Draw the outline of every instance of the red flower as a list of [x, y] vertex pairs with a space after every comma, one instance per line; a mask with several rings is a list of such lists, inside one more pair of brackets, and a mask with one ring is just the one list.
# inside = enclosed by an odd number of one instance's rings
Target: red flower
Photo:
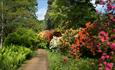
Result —
[[71, 50], [76, 49], [76, 44], [72, 44], [71, 49], [73, 49]]
[[112, 54], [110, 55], [114, 55], [114, 51], [109, 52]]
[[68, 60], [68, 57], [66, 55], [64, 58], [64, 62], [65, 64]]
[[101, 55], [105, 56], [108, 54], [104, 53]]

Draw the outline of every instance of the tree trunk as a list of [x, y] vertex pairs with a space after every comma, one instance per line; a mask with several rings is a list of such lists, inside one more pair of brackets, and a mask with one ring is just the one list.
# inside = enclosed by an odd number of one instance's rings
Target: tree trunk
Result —
[[1, 36], [0, 44], [0, 48], [4, 47], [3, 46], [3, 33], [4, 29], [3, 20], [3, 2], [1, 2], [2, 10], [2, 16], [1, 14], [2, 19], [1, 26], [0, 24], [1, 29], [0, 38]]

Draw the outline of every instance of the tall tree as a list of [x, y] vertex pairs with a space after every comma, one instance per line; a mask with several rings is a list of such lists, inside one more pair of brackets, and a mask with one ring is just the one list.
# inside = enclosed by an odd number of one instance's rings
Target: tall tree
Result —
[[0, 27], [1, 35], [1, 42], [4, 35], [5, 36], [6, 36], [10, 33], [14, 31], [19, 27], [21, 27], [34, 28], [38, 22], [38, 21], [36, 17], [36, 13], [35, 15], [37, 8], [37, 4], [36, 0], [0, 0], [0, 19], [1, 29]]
[[48, 4], [49, 2], [48, 12], [46, 16], [47, 19], [49, 19], [54, 23], [55, 27], [72, 28], [70, 27], [74, 28], [82, 26], [84, 26], [85, 23], [92, 18], [93, 15], [94, 17], [95, 12], [94, 8], [90, 2], [90, 0], [49, 0]]

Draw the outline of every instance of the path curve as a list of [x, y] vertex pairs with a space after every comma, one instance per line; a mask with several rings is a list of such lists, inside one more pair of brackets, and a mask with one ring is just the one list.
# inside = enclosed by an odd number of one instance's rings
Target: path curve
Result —
[[26, 64], [22, 64], [22, 66], [17, 70], [48, 70], [48, 64], [47, 55], [47, 51], [43, 49], [38, 49], [37, 52], [37, 56], [32, 58], [31, 60], [28, 60]]

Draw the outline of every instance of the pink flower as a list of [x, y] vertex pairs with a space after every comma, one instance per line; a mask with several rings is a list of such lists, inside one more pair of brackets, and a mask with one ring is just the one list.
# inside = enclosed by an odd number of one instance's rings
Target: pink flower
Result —
[[114, 51], [109, 52], [112, 54], [110, 55], [114, 55]]
[[112, 4], [112, 9], [115, 9], [115, 6], [113, 5]]
[[96, 14], [100, 13], [98, 12], [100, 11], [96, 10]]
[[107, 63], [105, 70], [112, 70], [113, 64], [114, 63]]
[[105, 58], [108, 59], [111, 57], [108, 55], [106, 55]]
[[100, 3], [100, 5], [104, 5], [105, 4], [102, 0]]
[[109, 39], [108, 34], [107, 32], [103, 31], [102, 30], [99, 34], [99, 39], [100, 37], [101, 42], [104, 42], [108, 40]]
[[100, 62], [98, 66], [101, 67], [104, 65], [101, 63]]
[[101, 53], [103, 51], [100, 49], [97, 51]]
[[108, 62], [104, 61], [103, 64], [106, 65], [107, 63]]
[[108, 54], [104, 53], [101, 55], [105, 56]]
[[111, 43], [110, 46], [111, 49], [114, 50], [115, 50], [115, 43]]
[[104, 2], [109, 1], [107, 0], [101, 0]]
[[98, 70], [102, 70], [102, 67], [99, 67]]
[[109, 11], [112, 10], [112, 5], [109, 3], [107, 6], [107, 10]]
[[107, 45], [110, 45], [110, 42], [107, 42]]
[[105, 56], [101, 56], [101, 59], [104, 60], [105, 60]]

